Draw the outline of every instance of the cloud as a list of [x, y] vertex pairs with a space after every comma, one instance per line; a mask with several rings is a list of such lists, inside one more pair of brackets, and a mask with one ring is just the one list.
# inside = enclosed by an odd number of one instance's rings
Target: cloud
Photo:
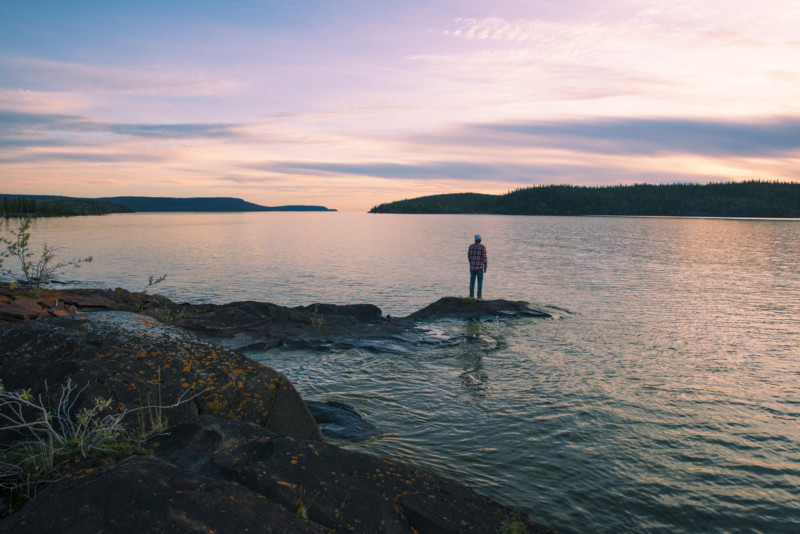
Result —
[[164, 161], [164, 158], [150, 154], [134, 153], [103, 153], [81, 152], [35, 152], [4, 158], [0, 157], [0, 163], [6, 164], [27, 163], [52, 163], [56, 162], [71, 163], [142, 163]]
[[446, 36], [470, 40], [489, 41], [556, 43], [562, 48], [575, 48], [593, 44], [603, 46], [607, 43], [637, 39], [641, 41], [668, 41], [677, 42], [702, 41], [722, 43], [746, 42], [751, 45], [756, 44], [780, 43], [791, 44], [797, 42], [796, 23], [798, 14], [795, 0], [770, 0], [769, 8], [744, 0], [707, 0], [703, 2], [674, 0], [669, 2], [641, 0], [635, 3], [595, 9], [587, 6], [569, 19], [556, 20], [544, 18], [463, 17], [454, 19], [450, 27], [440, 32]]
[[522, 42], [537, 40], [541, 41], [558, 40], [568, 37], [575, 37], [589, 29], [596, 29], [601, 26], [592, 24], [578, 26], [569, 24], [539, 20], [529, 20], [523, 19], [509, 20], [498, 17], [485, 17], [483, 18], [459, 18], [454, 20], [454, 28], [442, 31], [444, 35], [474, 40], [501, 40]]
[[248, 85], [240, 80], [226, 79], [207, 72], [167, 67], [157, 67], [149, 69], [113, 68], [102, 66], [39, 59], [8, 57], [0, 55], [0, 69], [3, 73], [3, 85], [7, 87], [17, 87], [42, 91], [54, 91], [113, 94], [129, 94], [151, 96], [229, 96], [238, 92]]
[[0, 136], [0, 149], [5, 148], [21, 148], [44, 147], [56, 147], [65, 146], [71, 144], [64, 141], [56, 140], [51, 138], [45, 139], [4, 138]]
[[244, 136], [242, 129], [246, 126], [239, 124], [215, 123], [142, 124], [114, 123], [77, 115], [46, 113], [27, 113], [8, 110], [0, 110], [0, 124], [5, 135], [0, 132], [0, 137], [9, 137], [19, 142], [19, 136], [50, 135], [60, 132], [79, 133], [107, 133], [123, 136], [164, 139], [184, 139], [207, 138], [217, 139], [223, 137], [232, 138]]
[[724, 121], [681, 119], [640, 119], [630, 118], [551, 122], [525, 122], [490, 124], [471, 127], [470, 132], [490, 133], [481, 137], [480, 142], [492, 142], [491, 131], [512, 135], [494, 137], [496, 144], [513, 142], [521, 145], [558, 148], [605, 154], [630, 154], [653, 155], [679, 153], [719, 157], [773, 157], [792, 154], [800, 150], [800, 116], [752, 121]]
[[[425, 181], [452, 180], [472, 182], [502, 182], [539, 183], [540, 179], [562, 176], [572, 176], [586, 171], [589, 167], [581, 163], [559, 164], [487, 162], [453, 161], [435, 161], [410, 164], [400, 164], [388, 162], [353, 163], [321, 162], [296, 162], [273, 162], [250, 166], [250, 168], [274, 173], [296, 175], [313, 175], [354, 176], [398, 180], [416, 180]], [[235, 181], [242, 181], [238, 179], [229, 178]]]
[[50, 113], [28, 113], [9, 110], [0, 110], [0, 123], [6, 135], [15, 135], [56, 130], [61, 131], [81, 132], [100, 131], [102, 122], [80, 116]]
[[315, 173], [365, 176], [392, 179], [436, 179], [457, 177], [462, 180], [483, 179], [490, 179], [496, 168], [490, 164], [461, 162], [429, 162], [418, 164], [402, 164], [387, 162], [359, 163], [311, 162], [277, 162], [256, 166], [260, 169], [289, 174], [302, 174]]
[[[545, 155], [514, 163], [498, 162], [443, 161], [401, 165], [387, 162], [357, 163], [311, 162], [271, 162], [252, 167], [270, 174], [263, 177], [256, 176], [244, 177], [226, 176], [218, 180], [242, 186], [274, 187], [283, 184], [306, 187], [314, 187], [327, 182], [327, 189], [344, 187], [355, 182], [376, 190], [387, 187], [383, 180], [395, 183], [409, 194], [424, 195], [440, 192], [475, 191], [503, 192], [518, 187], [552, 184], [595, 185], [617, 184], [725, 181], [737, 178], [752, 178], [760, 175], [755, 172], [739, 172], [739, 167], [700, 167], [694, 164], [688, 164], [680, 158], [657, 160], [633, 158], [629, 156], [576, 154], [570, 153], [549, 157]], [[779, 175], [784, 169], [776, 169]]]
[[215, 124], [190, 124], [113, 124], [109, 126], [109, 132], [119, 135], [128, 135], [136, 137], [141, 137], [165, 139], [214, 138], [227, 137], [240, 137], [239, 125], [219, 123]]
[[90, 104], [90, 98], [86, 96], [75, 93], [41, 92], [22, 89], [0, 89], [0, 109], [13, 109], [17, 111], [23, 111], [39, 113], [62, 113], [75, 109], [84, 108]]
[[469, 86], [482, 86], [484, 95], [502, 95], [506, 102], [528, 103], [527, 109], [544, 100], [564, 108], [563, 102], [578, 100], [606, 107], [615, 106], [614, 113], [639, 116], [646, 106], [671, 114], [694, 114], [711, 106], [720, 114], [740, 115], [744, 109], [763, 114], [781, 114], [796, 108], [797, 90], [792, 81], [799, 76], [796, 26], [800, 23], [800, 12], [787, 0], [775, 0], [768, 9], [740, 1], [678, 2], [640, 2], [616, 5], [608, 9], [589, 8], [568, 18], [555, 19], [482, 17], [456, 19], [438, 33], [452, 42], [446, 49], [424, 51], [406, 58], [426, 65], [442, 79], [455, 80]]

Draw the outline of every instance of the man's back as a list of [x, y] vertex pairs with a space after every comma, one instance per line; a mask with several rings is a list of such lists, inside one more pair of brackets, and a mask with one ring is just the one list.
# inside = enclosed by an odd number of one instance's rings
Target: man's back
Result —
[[485, 246], [478, 242], [477, 242], [470, 245], [468, 251], [468, 257], [470, 265], [470, 270], [482, 270], [486, 268], [487, 264], [487, 255]]

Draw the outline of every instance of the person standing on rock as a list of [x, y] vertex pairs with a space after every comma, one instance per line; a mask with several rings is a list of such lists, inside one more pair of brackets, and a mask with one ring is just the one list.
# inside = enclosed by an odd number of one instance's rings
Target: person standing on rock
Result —
[[468, 257], [470, 268], [470, 298], [474, 298], [475, 283], [477, 278], [477, 298], [482, 300], [482, 288], [483, 274], [487, 271], [488, 263], [486, 248], [481, 242], [481, 235], [475, 235], [475, 242], [468, 247]]

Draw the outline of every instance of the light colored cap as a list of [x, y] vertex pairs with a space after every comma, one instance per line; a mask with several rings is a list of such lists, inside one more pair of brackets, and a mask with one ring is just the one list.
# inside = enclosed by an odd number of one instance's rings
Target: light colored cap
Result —
[[475, 235], [475, 240], [477, 241], [481, 241], [481, 236], [478, 234]]

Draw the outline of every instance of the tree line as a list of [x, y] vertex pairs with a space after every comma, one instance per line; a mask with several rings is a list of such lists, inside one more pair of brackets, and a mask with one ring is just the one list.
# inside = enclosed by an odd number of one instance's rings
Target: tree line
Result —
[[522, 188], [500, 195], [462, 193], [428, 196], [387, 203], [373, 207], [370, 213], [438, 213], [445, 214], [474, 213], [520, 215], [579, 215], [737, 217], [800, 218], [800, 183], [757, 181], [704, 184], [684, 184], [595, 186], [547, 185]]
[[37, 217], [64, 216], [95, 215], [112, 213], [131, 212], [132, 210], [122, 205], [109, 202], [87, 199], [70, 198], [49, 200], [38, 199], [33, 196], [25, 196], [14, 195], [10, 196], [3, 196], [1, 212], [3, 217], [24, 217], [28, 216]]

